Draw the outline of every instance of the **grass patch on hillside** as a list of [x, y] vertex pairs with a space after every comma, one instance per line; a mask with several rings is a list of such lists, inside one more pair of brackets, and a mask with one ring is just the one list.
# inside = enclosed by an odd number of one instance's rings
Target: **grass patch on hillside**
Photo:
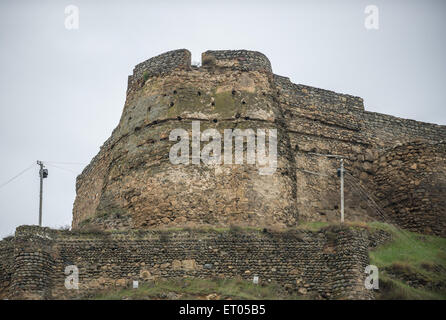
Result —
[[301, 296], [293, 296], [286, 293], [280, 285], [276, 284], [271, 284], [255, 285], [247, 280], [237, 279], [195, 279], [188, 278], [184, 279], [177, 279], [159, 280], [141, 285], [138, 289], [118, 289], [101, 292], [91, 297], [92, 299], [105, 300], [121, 300], [125, 299], [134, 300], [161, 299], [169, 299], [169, 298], [186, 300], [193, 299], [232, 299], [253, 300], [264, 299], [268, 300], [275, 299], [301, 299]]
[[439, 292], [418, 288], [414, 288], [402, 281], [391, 277], [384, 273], [382, 273], [379, 280], [380, 292], [377, 299], [384, 300], [442, 300], [446, 299], [445, 293]]
[[430, 283], [446, 283], [446, 238], [415, 233], [399, 229], [394, 226], [382, 223], [374, 222], [370, 224], [370, 228], [381, 229], [391, 233], [393, 237], [392, 241], [378, 247], [370, 252], [370, 263], [376, 265], [380, 271], [380, 290], [381, 294], [380, 298], [385, 299], [446, 299], [446, 293], [444, 290], [440, 291], [435, 291], [425, 288], [413, 288], [400, 278], [417, 278]]

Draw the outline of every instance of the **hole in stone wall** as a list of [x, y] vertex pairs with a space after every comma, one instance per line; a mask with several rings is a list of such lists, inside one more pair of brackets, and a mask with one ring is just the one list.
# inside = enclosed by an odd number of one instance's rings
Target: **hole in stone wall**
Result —
[[232, 95], [235, 95], [236, 93], [236, 91], [234, 90], [232, 90]]
[[198, 96], [201, 96], [201, 92], [199, 90], [197, 93]]
[[250, 118], [248, 116], [243, 118], [246, 120], [249, 120]]
[[240, 118], [240, 113], [236, 113], [235, 118], [238, 118], [236, 119]]
[[246, 104], [246, 103], [243, 99], [242, 102], [243, 105]]
[[214, 101], [210, 103], [212, 104], [210, 105], [215, 106], [215, 102]]
[[179, 116], [178, 115], [177, 120], [181, 120], [180, 121], [183, 119]]
[[211, 120], [215, 123], [217, 123], [219, 121], [216, 119]]
[[171, 102], [170, 105], [170, 107], [173, 107], [174, 106], [174, 102]]
[[174, 89], [173, 94], [177, 94], [177, 91], [175, 90]]

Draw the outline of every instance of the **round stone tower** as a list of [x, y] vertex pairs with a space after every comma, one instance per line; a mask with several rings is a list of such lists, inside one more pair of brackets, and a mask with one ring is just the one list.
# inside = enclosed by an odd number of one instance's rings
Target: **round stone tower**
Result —
[[[208, 51], [202, 54], [202, 67], [191, 66], [191, 53], [183, 49], [165, 53], [138, 64], [129, 78], [126, 101], [119, 125], [101, 148], [98, 154], [77, 179], [76, 190], [77, 194], [73, 210], [73, 228], [95, 225], [105, 229], [144, 228], [197, 225], [228, 226], [232, 224], [258, 226], [275, 225], [294, 225], [297, 218], [294, 156], [290, 152], [290, 142], [285, 130], [282, 110], [277, 99], [278, 93], [269, 61], [262, 53], [244, 50], [232, 51]], [[271, 155], [270, 143], [277, 132], [277, 163], [268, 174], [262, 174], [258, 156], [262, 131], [264, 135], [266, 154]], [[211, 156], [221, 155], [221, 162], [209, 163], [199, 158], [209, 142], [214, 142]], [[235, 161], [237, 137], [225, 136], [227, 129], [241, 133], [243, 161]], [[187, 155], [181, 163], [172, 163], [172, 147], [182, 143], [181, 155]], [[249, 160], [247, 154], [253, 145], [255, 149], [254, 162]], [[232, 147], [231, 162], [225, 149], [228, 141]], [[203, 132], [213, 133], [212, 137], [207, 136]], [[174, 134], [183, 131], [183, 136]]]

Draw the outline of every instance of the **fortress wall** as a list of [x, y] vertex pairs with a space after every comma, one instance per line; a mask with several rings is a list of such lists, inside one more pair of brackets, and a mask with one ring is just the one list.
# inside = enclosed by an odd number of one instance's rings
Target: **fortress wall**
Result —
[[14, 250], [14, 244], [13, 239], [9, 239], [0, 241], [0, 299], [7, 297], [7, 291], [11, 283], [11, 277], [13, 272]]
[[[362, 299], [373, 298], [372, 293], [364, 289], [364, 267], [369, 264], [368, 252], [369, 244], [375, 244], [381, 236], [371, 235], [364, 229], [341, 227], [333, 227], [315, 232], [306, 231], [270, 232], [240, 230], [218, 231], [158, 231], [110, 233], [81, 233], [51, 230], [34, 226], [22, 226], [19, 233], [36, 240], [36, 234], [52, 240], [50, 242], [42, 241], [35, 243], [43, 246], [43, 252], [36, 246], [29, 246], [30, 241], [17, 241], [13, 285], [10, 289], [11, 298], [54, 298], [59, 299], [78, 296], [87, 292], [100, 289], [131, 286], [132, 281], [137, 280], [141, 283], [161, 279], [189, 277], [194, 278], [234, 278], [239, 277], [251, 282], [254, 275], [258, 275], [261, 282], [275, 281], [292, 290], [301, 289], [300, 293], [316, 294], [323, 298], [339, 298]], [[76, 265], [79, 271], [79, 290], [67, 290], [64, 285], [65, 277], [64, 270], [67, 265]], [[44, 255], [48, 243], [52, 243], [51, 257]], [[36, 283], [36, 279], [43, 279], [43, 283]], [[25, 264], [23, 260], [24, 255], [28, 257]], [[51, 276], [51, 281], [44, 280]]]
[[191, 54], [188, 50], [184, 49], [180, 49], [167, 52], [151, 58], [135, 66], [133, 71], [133, 75], [129, 76], [128, 83], [128, 92], [137, 88], [141, 85], [150, 77], [168, 73], [176, 69], [191, 69]]
[[[294, 170], [290, 169], [288, 135], [282, 126], [277, 123], [281, 115], [271, 97], [271, 87], [268, 75], [255, 71], [228, 70], [222, 73], [176, 70], [167, 75], [149, 78], [139, 90], [129, 93], [120, 123], [109, 140], [87, 170], [78, 179], [77, 197], [74, 207], [74, 229], [84, 225], [94, 225], [107, 229], [131, 227], [144, 228], [156, 226], [195, 224], [214, 224], [227, 226], [232, 223], [239, 224], [271, 224], [294, 225], [296, 220], [294, 204], [295, 192]], [[272, 176], [259, 176], [259, 169], [253, 165], [234, 165], [223, 164], [219, 166], [191, 165], [182, 166], [170, 164], [169, 150], [176, 143], [169, 140], [169, 134], [175, 129], [183, 128], [190, 134], [193, 121], [200, 121], [201, 132], [208, 128], [217, 129], [223, 138], [223, 130], [228, 128], [249, 129], [262, 129], [273, 128], [278, 130], [278, 171]], [[208, 143], [202, 141], [201, 148]], [[95, 198], [99, 190], [99, 197]]]
[[375, 193], [379, 200], [379, 205], [383, 207], [388, 219], [405, 229], [418, 232], [446, 236], [446, 142], [429, 143], [422, 141], [415, 141], [390, 148], [383, 151], [375, 162], [376, 168], [376, 174], [373, 178]]
[[269, 59], [263, 54], [259, 52], [254, 51], [242, 50], [221, 50], [217, 51], [207, 51], [202, 54], [202, 65], [205, 67], [211, 67], [230, 68], [234, 70], [249, 71], [260, 71], [270, 73], [272, 73], [271, 65]]
[[[335, 171], [340, 167], [339, 159], [322, 156], [316, 154], [335, 155], [342, 155], [345, 160], [345, 168], [358, 179], [366, 180], [372, 172], [372, 165], [375, 155], [367, 137], [362, 132], [362, 122], [363, 102], [361, 98], [340, 94], [334, 92], [291, 83], [288, 78], [275, 75], [274, 77], [277, 88], [277, 98], [283, 111], [292, 148], [295, 157], [297, 184], [297, 205], [299, 212], [299, 216], [305, 220], [316, 221], [339, 221], [340, 183]], [[368, 220], [373, 216], [373, 212], [353, 186], [345, 185], [346, 214], [349, 220]]]
[[[108, 229], [108, 216], [119, 215], [118, 221], [125, 223], [130, 220], [133, 228], [144, 228], [165, 225], [194, 225], [207, 224], [211, 225], [250, 224], [294, 224], [291, 193], [293, 180], [279, 173], [287, 171], [287, 160], [279, 152], [277, 173], [273, 175], [259, 176], [259, 169], [253, 165], [193, 165], [171, 165], [169, 158], [169, 150], [175, 142], [168, 141], [167, 137], [172, 130], [182, 128], [190, 133], [192, 124], [192, 120], [174, 120], [143, 128], [130, 137], [124, 138], [115, 145], [111, 157], [107, 182], [104, 186], [96, 212], [97, 220], [88, 222]], [[201, 131], [210, 128], [215, 128], [223, 135], [223, 128], [228, 127], [228, 122], [201, 121]], [[260, 127], [267, 128], [272, 124], [242, 120], [236, 124], [239, 129]], [[278, 146], [279, 150], [284, 150], [285, 146]], [[225, 153], [222, 146], [221, 153]]]
[[[190, 52], [179, 49], [151, 59], [135, 67], [135, 79], [142, 79], [134, 89], [130, 84], [120, 123], [99, 153], [77, 180], [77, 195], [73, 210], [73, 227], [94, 226], [106, 229], [115, 229], [137, 227], [200, 225], [259, 224], [293, 225], [297, 219], [317, 221], [339, 221], [339, 179], [336, 174], [340, 159], [316, 155], [321, 154], [340, 155], [344, 157], [346, 170], [355, 177], [346, 182], [346, 216], [353, 220], [379, 219], [356, 186], [360, 181], [368, 185], [374, 173], [373, 161], [377, 158], [378, 151], [399, 141], [413, 140], [419, 136], [434, 142], [445, 136], [444, 127], [364, 111], [362, 98], [292, 83], [288, 78], [272, 74], [270, 62], [263, 54], [246, 50], [230, 51], [208, 51], [203, 54], [203, 67], [190, 69], [185, 61], [190, 61]], [[190, 132], [192, 121], [200, 121], [203, 128], [216, 128], [221, 134], [225, 128], [254, 129], [277, 128], [279, 136], [279, 167], [275, 175], [262, 178], [254, 166], [239, 165], [214, 167], [190, 165], [182, 167], [170, 164], [168, 154], [173, 142], [168, 140], [172, 129], [183, 128]], [[156, 70], [149, 76], [142, 76], [147, 69]], [[157, 68], [164, 64], [170, 65], [161, 72]]]
[[423, 139], [427, 141], [435, 141], [446, 140], [446, 126], [421, 122], [419, 121], [404, 119], [380, 113], [366, 111], [363, 113], [364, 125], [364, 132], [370, 137], [374, 144], [381, 147], [390, 146], [399, 142], [406, 142], [417, 139]]
[[106, 180], [106, 176], [108, 172], [108, 168], [111, 160], [110, 155], [110, 149], [111, 139], [108, 139], [101, 148], [98, 154], [94, 157], [90, 163], [76, 179], [76, 196], [73, 207], [73, 212], [72, 227], [75, 228], [79, 227], [80, 223], [95, 216], [96, 210], [98, 206], [102, 192], [102, 189]]

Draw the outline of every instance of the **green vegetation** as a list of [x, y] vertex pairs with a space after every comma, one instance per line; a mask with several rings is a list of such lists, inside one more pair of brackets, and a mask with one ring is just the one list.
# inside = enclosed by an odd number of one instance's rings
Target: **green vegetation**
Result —
[[144, 83], [145, 82], [148, 80], [149, 76], [148, 72], [146, 71], [144, 71], [143, 76]]
[[247, 299], [251, 300], [264, 299], [302, 299], [302, 296], [294, 295], [289, 295], [282, 287], [277, 284], [267, 284], [255, 285], [247, 280], [239, 279], [216, 279], [212, 280], [198, 279], [188, 279], [180, 279], [160, 280], [142, 285], [137, 289], [125, 289], [110, 291], [112, 290], [102, 292], [89, 298], [98, 299], [116, 300], [129, 299], [134, 300], [157, 299], [229, 299]]
[[[379, 298], [384, 299], [446, 299], [445, 284], [446, 286], [446, 239], [439, 237], [420, 234], [401, 230], [391, 225], [375, 222], [370, 224], [371, 229], [380, 229], [391, 233], [393, 237], [393, 241], [378, 247], [370, 252], [370, 263], [376, 265], [380, 271], [380, 291]], [[419, 283], [416, 288], [410, 285], [411, 282]]]

